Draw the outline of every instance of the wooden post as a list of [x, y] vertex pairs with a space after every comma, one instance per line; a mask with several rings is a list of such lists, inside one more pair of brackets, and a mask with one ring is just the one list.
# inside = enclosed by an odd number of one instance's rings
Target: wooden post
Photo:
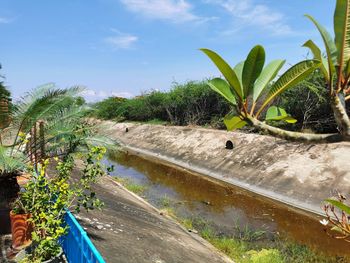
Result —
[[34, 160], [33, 149], [33, 142], [34, 144], [33, 135], [33, 128], [31, 128], [30, 131], [30, 138], [28, 144], [28, 152], [31, 164], [35, 165], [34, 164]]
[[8, 99], [4, 98], [0, 98], [0, 129], [1, 129], [5, 128], [8, 124], [9, 116], [8, 117], [9, 112], [9, 108]]
[[46, 157], [45, 150], [45, 140], [44, 125], [44, 121], [40, 120], [39, 123], [39, 135], [40, 151], [40, 162], [43, 163]]
[[37, 123], [35, 123], [33, 127], [33, 143], [34, 159], [34, 164], [35, 170], [37, 169], [38, 159], [38, 153], [37, 148], [38, 150], [37, 143]]

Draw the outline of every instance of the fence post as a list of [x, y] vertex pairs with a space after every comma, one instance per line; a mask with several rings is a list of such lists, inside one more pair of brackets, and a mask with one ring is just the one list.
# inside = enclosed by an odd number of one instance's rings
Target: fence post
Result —
[[5, 128], [8, 124], [9, 116], [8, 117], [9, 111], [9, 106], [8, 99], [6, 98], [0, 98], [0, 129], [1, 129]]
[[43, 163], [46, 157], [45, 150], [45, 140], [44, 125], [44, 121], [40, 120], [39, 123], [39, 135], [40, 151], [40, 162]]

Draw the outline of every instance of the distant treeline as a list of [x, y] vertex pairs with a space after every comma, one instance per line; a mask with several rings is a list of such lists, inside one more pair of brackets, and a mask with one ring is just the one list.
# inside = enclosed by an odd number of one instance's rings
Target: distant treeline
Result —
[[[151, 91], [130, 99], [115, 97], [111, 97], [95, 104], [95, 117], [103, 119], [113, 119], [119, 121], [162, 122], [166, 122], [173, 125], [202, 125], [211, 126], [217, 128], [224, 128], [222, 120], [225, 115], [232, 110], [228, 102], [211, 89], [206, 83], [206, 81], [190, 81], [183, 84], [174, 83], [169, 92]], [[283, 108], [292, 116], [298, 120], [296, 124], [274, 123], [275, 126], [280, 126], [292, 130], [302, 130], [309, 129], [315, 132], [332, 132], [336, 131], [336, 127], [330, 106], [326, 98], [326, 91], [322, 77], [317, 71], [308, 80], [282, 94], [274, 104]]]

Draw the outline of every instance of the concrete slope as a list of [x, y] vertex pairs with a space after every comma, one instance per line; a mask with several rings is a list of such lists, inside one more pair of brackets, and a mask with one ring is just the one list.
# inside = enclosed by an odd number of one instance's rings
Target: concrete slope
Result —
[[160, 214], [158, 210], [139, 197], [130, 192], [114, 181], [111, 177], [105, 176], [94, 187], [98, 197], [106, 204], [101, 211], [82, 212], [78, 218], [97, 248], [108, 263], [198, 263], [233, 262], [227, 257], [219, 252], [211, 245], [206, 241], [197, 235], [190, 233], [172, 219]]
[[[116, 139], [127, 148], [180, 166], [191, 170], [232, 184], [262, 195], [299, 208], [317, 213], [322, 213], [321, 206], [321, 201], [332, 195], [335, 190], [347, 194], [350, 188], [350, 142], [330, 144], [305, 144], [287, 141], [267, 136], [230, 132], [194, 127], [182, 127], [151, 125], [144, 125], [132, 123], [115, 123], [110, 121], [100, 122], [103, 127], [102, 131], [111, 138]], [[225, 149], [226, 140], [231, 140], [234, 145], [234, 150]]]

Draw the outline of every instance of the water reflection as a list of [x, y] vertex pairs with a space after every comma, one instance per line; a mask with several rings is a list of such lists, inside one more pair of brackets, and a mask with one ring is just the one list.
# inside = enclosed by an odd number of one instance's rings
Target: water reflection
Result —
[[115, 166], [113, 174], [123, 178], [128, 178], [136, 183], [147, 186], [144, 196], [154, 205], [159, 206], [160, 200], [165, 196], [169, 198], [178, 215], [185, 217], [199, 217], [212, 222], [216, 228], [225, 233], [231, 233], [236, 223], [243, 227], [247, 225], [252, 229], [261, 229], [268, 230], [271, 234], [280, 236], [308, 246], [331, 255], [350, 255], [348, 243], [328, 237], [323, 231], [321, 225], [317, 222], [320, 218], [285, 206], [239, 188], [223, 183], [215, 183], [209, 180], [204, 180], [202, 176], [147, 160], [139, 156], [126, 153], [118, 153], [110, 156], [106, 162]]

